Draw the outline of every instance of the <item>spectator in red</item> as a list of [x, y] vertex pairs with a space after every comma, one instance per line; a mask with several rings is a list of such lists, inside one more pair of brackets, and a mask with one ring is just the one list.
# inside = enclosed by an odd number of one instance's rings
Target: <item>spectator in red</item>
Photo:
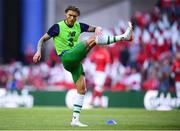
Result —
[[177, 97], [180, 97], [180, 52], [177, 52], [176, 54], [176, 58], [174, 62], [173, 63], [172, 70], [175, 75], [175, 84]]
[[4, 88], [6, 87], [6, 84], [8, 80], [8, 74], [0, 65], [0, 89], [1, 87]]

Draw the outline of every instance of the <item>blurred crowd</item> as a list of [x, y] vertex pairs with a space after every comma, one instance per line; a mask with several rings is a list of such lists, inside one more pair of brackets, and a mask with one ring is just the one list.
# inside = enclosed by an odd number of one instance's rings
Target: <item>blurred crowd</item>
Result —
[[[107, 76], [105, 83], [105, 89], [114, 91], [121, 90], [125, 91], [130, 90], [136, 91], [147, 90], [153, 90], [168, 91], [175, 92], [175, 85], [177, 72], [173, 69], [174, 61], [180, 61], [180, 18], [180, 2], [177, 0], [160, 0], [151, 12], [137, 12], [132, 16], [132, 20], [134, 28], [134, 40], [131, 42], [118, 42], [106, 47], [110, 55], [110, 62], [106, 70]], [[26, 88], [30, 90], [64, 90], [74, 88], [74, 85], [71, 76], [68, 72], [64, 70], [60, 60], [56, 54], [54, 49], [52, 49], [47, 60], [36, 65], [32, 63], [32, 56], [27, 56], [27, 60], [28, 64], [25, 65], [20, 62], [14, 61], [6, 65], [0, 65], [0, 87], [11, 89], [19, 89]], [[91, 52], [84, 62], [84, 65], [87, 83], [87, 88], [93, 88], [94, 84], [92, 77], [95, 72], [95, 63], [92, 62], [90, 57], [93, 52], [98, 47], [95, 47]], [[127, 22], [120, 21], [117, 26], [110, 29], [106, 29], [105, 32], [111, 35], [115, 35], [122, 34], [125, 30], [127, 26]]]

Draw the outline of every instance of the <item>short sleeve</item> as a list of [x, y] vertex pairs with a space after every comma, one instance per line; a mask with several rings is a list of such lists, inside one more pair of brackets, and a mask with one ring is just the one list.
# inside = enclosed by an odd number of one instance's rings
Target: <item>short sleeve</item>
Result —
[[90, 26], [84, 23], [80, 23], [81, 33], [86, 32], [88, 32], [89, 27]]
[[58, 36], [60, 31], [59, 26], [58, 24], [55, 24], [51, 27], [50, 27], [47, 33], [49, 36], [53, 37]]

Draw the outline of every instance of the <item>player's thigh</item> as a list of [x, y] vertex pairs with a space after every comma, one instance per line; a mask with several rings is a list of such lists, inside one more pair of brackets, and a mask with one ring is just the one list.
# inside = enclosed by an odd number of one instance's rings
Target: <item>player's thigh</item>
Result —
[[82, 63], [77, 64], [79, 65], [74, 66], [72, 71], [71, 71], [74, 83], [75, 82], [76, 83], [79, 79], [81, 76], [81, 75], [85, 76], [85, 73], [83, 68]]
[[69, 59], [69, 61], [76, 62], [80, 62], [86, 57], [87, 53], [87, 51], [85, 41], [83, 41], [79, 43], [65, 54], [66, 55], [70, 56]]

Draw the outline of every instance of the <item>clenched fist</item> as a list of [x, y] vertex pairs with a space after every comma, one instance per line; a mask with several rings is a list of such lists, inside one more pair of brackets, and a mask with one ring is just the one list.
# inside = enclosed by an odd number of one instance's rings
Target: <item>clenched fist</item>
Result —
[[33, 62], [36, 63], [39, 61], [40, 61], [41, 57], [41, 53], [38, 51], [34, 54], [33, 58]]

